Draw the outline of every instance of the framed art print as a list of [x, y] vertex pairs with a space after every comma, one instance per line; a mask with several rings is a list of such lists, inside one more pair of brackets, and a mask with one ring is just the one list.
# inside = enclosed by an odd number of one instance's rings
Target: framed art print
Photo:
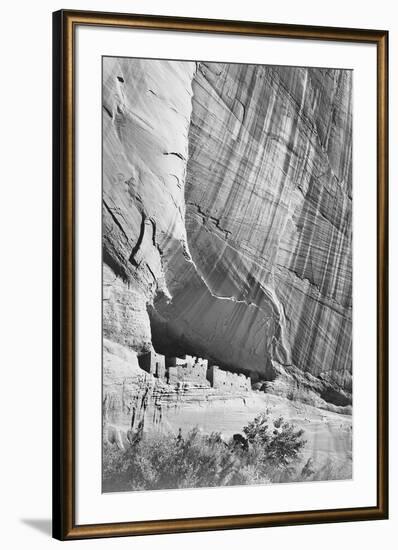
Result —
[[54, 408], [54, 476], [53, 503], [54, 537], [64, 540], [87, 538], [377, 519], [387, 518], [387, 149], [387, 31], [69, 11], [54, 13]]

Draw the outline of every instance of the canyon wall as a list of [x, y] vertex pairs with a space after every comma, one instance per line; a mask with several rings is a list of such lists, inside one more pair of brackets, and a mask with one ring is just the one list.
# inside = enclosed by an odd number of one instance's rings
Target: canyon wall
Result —
[[255, 380], [267, 381], [267, 390], [282, 394], [303, 383], [327, 401], [340, 405], [350, 403], [351, 381], [351, 254], [352, 210], [351, 135], [352, 131], [351, 72], [339, 70], [104, 58], [103, 111], [103, 179], [104, 337], [142, 355], [154, 346], [157, 352], [167, 355], [189, 354], [204, 357], [232, 371], [245, 372]]
[[169, 302], [171, 298], [165, 277], [169, 269], [169, 259], [178, 254], [189, 261], [185, 223], [185, 206], [184, 189], [191, 109], [192, 89], [191, 84], [196, 64], [110, 58], [103, 58], [103, 277], [103, 332], [105, 337], [141, 353], [150, 349], [152, 339], [147, 307], [156, 298]]

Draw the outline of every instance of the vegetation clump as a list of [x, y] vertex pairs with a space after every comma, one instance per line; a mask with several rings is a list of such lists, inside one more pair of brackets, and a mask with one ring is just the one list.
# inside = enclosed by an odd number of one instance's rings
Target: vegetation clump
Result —
[[[112, 491], [123, 491], [246, 485], [290, 481], [296, 473], [296, 467], [301, 458], [301, 451], [306, 443], [303, 437], [304, 432], [282, 418], [271, 420], [264, 412], [243, 428], [243, 434], [236, 434], [226, 442], [221, 433], [202, 434], [197, 427], [193, 429], [184, 437], [180, 433], [175, 437], [165, 434], [144, 434], [124, 449], [108, 443], [104, 444], [103, 463], [103, 490], [107, 492]], [[306, 474], [304, 477], [313, 472], [307, 464]]]

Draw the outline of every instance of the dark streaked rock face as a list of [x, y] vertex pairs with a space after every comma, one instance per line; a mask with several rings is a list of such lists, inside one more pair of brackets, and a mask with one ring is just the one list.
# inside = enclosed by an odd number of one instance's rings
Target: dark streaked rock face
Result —
[[250, 373], [253, 378], [268, 380], [270, 390], [283, 393], [285, 387], [306, 382], [327, 400], [349, 399], [351, 375], [351, 73], [347, 71], [176, 62], [106, 59], [104, 63], [104, 276], [104, 335], [140, 353], [154, 344], [156, 349], [165, 354], [188, 353], [210, 358], [227, 368]]
[[186, 221], [189, 246], [195, 263], [215, 295], [232, 297], [246, 304], [254, 321], [254, 342], [247, 338], [243, 326], [250, 326], [242, 314], [242, 328], [233, 318], [227, 323], [226, 336], [255, 370], [261, 370], [264, 354], [281, 365], [293, 365], [301, 370], [333, 381], [349, 390], [351, 382], [351, 242], [352, 223], [351, 184], [351, 72], [233, 65], [201, 64], [194, 78], [193, 110], [189, 138], [190, 150], [186, 183]]

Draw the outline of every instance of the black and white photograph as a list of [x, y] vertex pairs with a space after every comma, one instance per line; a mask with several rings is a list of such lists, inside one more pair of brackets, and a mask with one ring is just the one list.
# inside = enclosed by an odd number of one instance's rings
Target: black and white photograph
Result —
[[111, 492], [351, 479], [352, 468], [352, 71], [333, 68], [315, 68], [103, 57], [103, 492]]
[[35, 3], [19, 0], [3, 5], [2, 109], [2, 265], [2, 422], [1, 547], [10, 550], [50, 550], [64, 541], [79, 550], [103, 544], [111, 550], [201, 550], [205, 548], [296, 550], [392, 549], [388, 542], [398, 540], [397, 460], [398, 368], [398, 322], [398, 216], [393, 213], [398, 200], [398, 180], [398, 155], [390, 154], [398, 140], [398, 21], [388, 0], [355, 4], [337, 0], [328, 8], [318, 1], [246, 2], [168, 0], [73, 2], [66, 6], [51, 0]]

